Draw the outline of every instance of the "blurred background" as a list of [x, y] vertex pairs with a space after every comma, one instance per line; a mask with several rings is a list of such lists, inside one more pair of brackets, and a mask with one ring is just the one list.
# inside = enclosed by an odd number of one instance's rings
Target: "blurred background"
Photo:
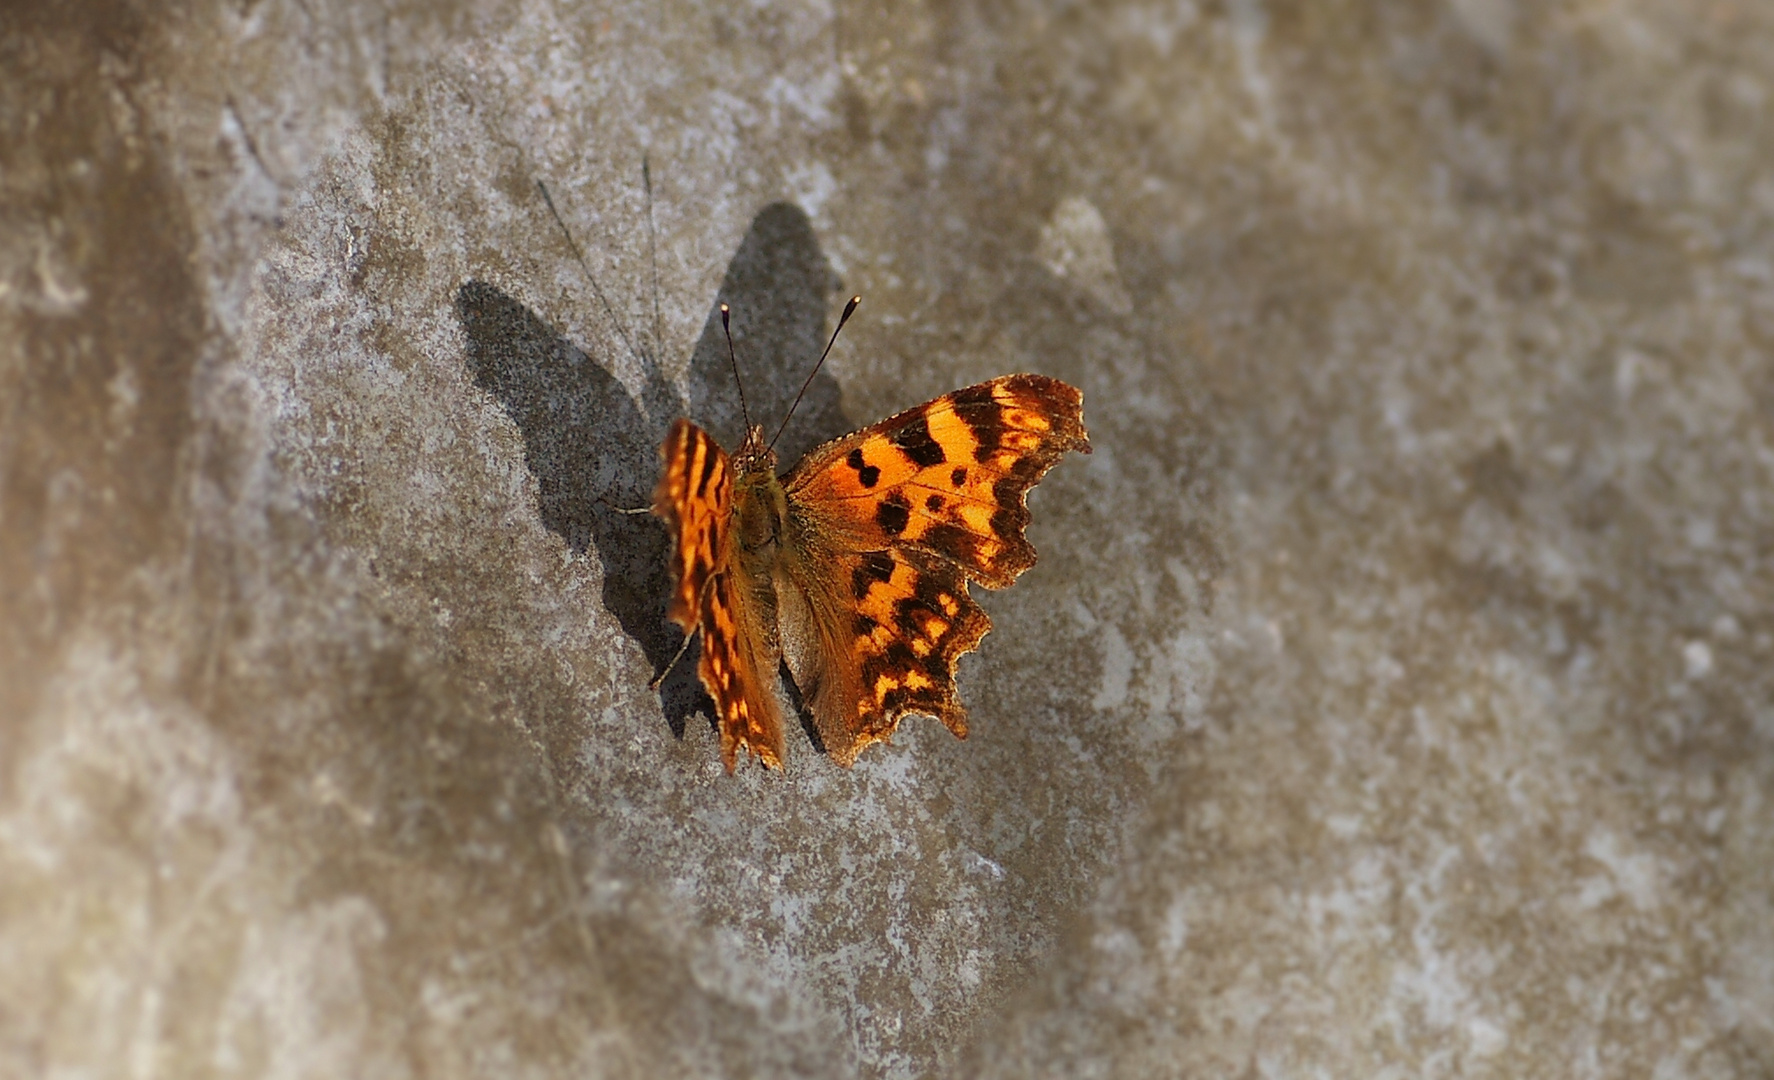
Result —
[[[0, 31], [0, 1074], [23, 1076], [626, 1076], [1761, 1077], [1774, 1065], [1774, 6], [1724, 0], [625, 3], [93, 2], [7, 4]], [[645, 500], [664, 427], [688, 414], [734, 445], [738, 404], [711, 312], [729, 300], [753, 414], [780, 417], [849, 292], [865, 298], [783, 442], [787, 454], [965, 384], [1028, 369], [1081, 386], [1096, 453], [1066, 458], [1031, 497], [1040, 563], [1005, 593], [979, 592], [997, 627], [960, 667], [970, 738], [917, 718], [845, 772], [792, 731], [786, 771], [723, 773], [702, 695], [687, 675], [646, 690], [679, 638], [662, 620], [664, 530], [611, 509]]]

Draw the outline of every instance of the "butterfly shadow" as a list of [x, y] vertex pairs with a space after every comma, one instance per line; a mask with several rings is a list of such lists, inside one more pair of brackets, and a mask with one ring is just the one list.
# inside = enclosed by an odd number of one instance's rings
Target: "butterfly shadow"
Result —
[[[657, 356], [636, 350], [645, 380], [638, 399], [599, 362], [498, 286], [473, 278], [458, 288], [454, 309], [465, 336], [468, 367], [478, 385], [493, 395], [522, 432], [527, 466], [538, 482], [538, 516], [577, 556], [594, 550], [603, 569], [602, 603], [641, 648], [656, 672], [670, 662], [683, 638], [665, 616], [670, 586], [668, 531], [655, 516], [622, 511], [649, 505], [659, 470], [658, 448], [673, 418], [688, 415], [731, 451], [744, 433], [744, 414], [773, 434], [825, 344], [831, 297], [840, 287], [803, 210], [779, 201], [757, 213], [729, 264], [689, 361], [687, 402], [661, 370]], [[809, 448], [847, 432], [836, 381], [823, 372], [815, 377], [776, 447], [783, 462], [792, 463]], [[691, 714], [713, 717], [713, 708], [695, 675], [697, 649], [692, 646], [661, 685], [663, 709], [674, 736], [682, 738]], [[718, 312], [727, 303], [746, 401], [743, 410]], [[600, 344], [605, 351], [624, 348], [635, 336], [624, 333]]]

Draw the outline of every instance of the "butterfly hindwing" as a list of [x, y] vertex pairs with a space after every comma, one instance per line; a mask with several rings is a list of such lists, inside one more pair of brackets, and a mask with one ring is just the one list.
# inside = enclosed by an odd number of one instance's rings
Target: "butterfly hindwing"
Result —
[[785, 561], [793, 589], [783, 589], [783, 651], [828, 753], [839, 763], [848, 767], [867, 744], [888, 738], [905, 712], [936, 716], [960, 738], [967, 735], [967, 715], [956, 694], [955, 667], [960, 656], [974, 648], [990, 627], [989, 618], [968, 595], [966, 577], [956, 565], [912, 551], [814, 552], [805, 562]]
[[778, 649], [773, 594], [752, 588], [738, 575], [729, 570], [718, 573], [704, 595], [700, 621], [702, 644], [699, 676], [717, 706], [722, 759], [728, 773], [735, 771], [738, 751], [743, 746], [772, 768], [781, 768], [785, 750], [782, 718], [776, 695], [780, 654]]

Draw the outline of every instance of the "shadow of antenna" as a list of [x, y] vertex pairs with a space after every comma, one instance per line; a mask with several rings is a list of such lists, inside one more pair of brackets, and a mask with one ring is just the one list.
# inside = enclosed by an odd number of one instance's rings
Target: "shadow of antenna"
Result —
[[[793, 204], [778, 201], [758, 212], [729, 265], [692, 354], [688, 383], [690, 399], [686, 414], [729, 449], [736, 448], [744, 435], [738, 390], [730, 371], [718, 307], [724, 302], [731, 306], [731, 324], [741, 377], [745, 380], [753, 421], [765, 427], [766, 436], [775, 429], [826, 344], [833, 297], [843, 286], [828, 264], [804, 212]], [[814, 446], [852, 430], [841, 412], [838, 383], [823, 371], [814, 380], [777, 448], [784, 471]]]

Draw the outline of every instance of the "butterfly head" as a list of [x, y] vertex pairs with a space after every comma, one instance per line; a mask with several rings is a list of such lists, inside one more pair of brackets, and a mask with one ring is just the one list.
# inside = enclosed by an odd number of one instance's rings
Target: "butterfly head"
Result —
[[746, 435], [740, 446], [733, 456], [734, 469], [740, 476], [764, 470], [774, 475], [777, 459], [773, 449], [766, 443], [763, 427], [755, 425], [749, 427]]

